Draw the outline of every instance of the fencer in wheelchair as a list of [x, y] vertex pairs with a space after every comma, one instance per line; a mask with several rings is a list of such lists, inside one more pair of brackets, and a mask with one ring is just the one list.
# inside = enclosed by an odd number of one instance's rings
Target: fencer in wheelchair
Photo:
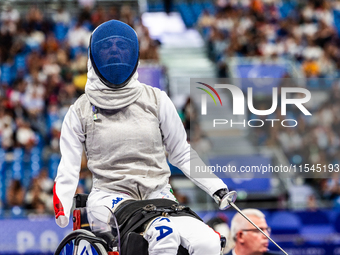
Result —
[[[148, 255], [176, 255], [180, 247], [184, 247], [190, 255], [219, 255], [221, 248], [219, 235], [198, 218], [190, 209], [184, 209], [178, 205], [169, 183], [170, 171], [167, 161], [180, 169], [191, 180], [215, 199], [221, 209], [227, 208], [229, 200], [235, 199], [235, 193], [229, 191], [226, 185], [219, 178], [195, 178], [190, 175], [190, 164], [205, 165], [195, 151], [191, 149], [181, 120], [173, 104], [165, 92], [139, 82], [137, 68], [139, 61], [139, 46], [137, 34], [128, 24], [115, 20], [111, 20], [98, 26], [93, 32], [90, 38], [87, 80], [85, 91], [69, 109], [63, 121], [60, 140], [60, 148], [62, 156], [59, 166], [54, 188], [54, 205], [56, 221], [60, 227], [68, 226], [73, 199], [78, 183], [82, 154], [84, 149], [87, 159], [88, 169], [92, 172], [93, 186], [86, 203], [87, 208], [105, 207], [118, 213], [120, 206], [133, 201], [139, 210], [148, 205], [159, 214], [145, 222], [140, 226], [143, 239], [147, 241]], [[121, 233], [127, 230], [119, 225]], [[142, 211], [147, 215], [152, 215], [147, 211]], [[122, 241], [128, 240], [122, 235]]]

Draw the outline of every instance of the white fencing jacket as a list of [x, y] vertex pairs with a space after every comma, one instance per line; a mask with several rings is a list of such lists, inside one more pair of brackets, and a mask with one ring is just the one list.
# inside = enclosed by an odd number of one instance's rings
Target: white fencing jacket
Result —
[[187, 142], [186, 132], [173, 104], [165, 92], [139, 82], [137, 71], [133, 76], [128, 85], [118, 90], [111, 90], [103, 84], [96, 75], [89, 60], [88, 65], [88, 79], [84, 94], [71, 106], [64, 119], [61, 132], [60, 143], [60, 148], [62, 156], [58, 169], [54, 190], [54, 205], [57, 224], [62, 227], [67, 226], [74, 195], [78, 184], [81, 161], [83, 149], [85, 149], [88, 161], [88, 167], [93, 176], [93, 188], [111, 192], [120, 192], [128, 195], [135, 199], [147, 199], [151, 192], [162, 189], [169, 183], [170, 171], [164, 149], [168, 152], [168, 159], [171, 164], [181, 169], [186, 176], [211, 196], [218, 190], [227, 187], [219, 178], [191, 178], [190, 173], [190, 156], [198, 157]]

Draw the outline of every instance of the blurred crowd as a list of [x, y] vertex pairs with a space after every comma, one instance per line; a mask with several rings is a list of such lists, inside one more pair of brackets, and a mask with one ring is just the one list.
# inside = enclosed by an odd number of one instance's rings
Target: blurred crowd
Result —
[[198, 24], [208, 44], [210, 58], [219, 64], [219, 76], [224, 77], [228, 76], [225, 63], [227, 58], [236, 57], [285, 58], [296, 60], [299, 64], [302, 72], [306, 77], [329, 77], [337, 73], [340, 66], [340, 56], [338, 31], [339, 25], [335, 20], [333, 10], [340, 10], [339, 1], [312, 0], [304, 1], [252, 0], [246, 1], [226, 0], [217, 2], [216, 14], [212, 14], [207, 9], [201, 14]]
[[[32, 210], [32, 213], [40, 214], [52, 212], [52, 193], [54, 173], [47, 165], [51, 155], [59, 155], [59, 139], [62, 121], [69, 107], [84, 91], [87, 78], [87, 49], [92, 30], [101, 23], [111, 19], [118, 19], [132, 26], [136, 31], [140, 40], [140, 60], [158, 61], [159, 57], [157, 51], [159, 44], [150, 38], [148, 30], [141, 22], [135, 9], [131, 6], [110, 4], [109, 8], [95, 4], [95, 1], [79, 1], [78, 12], [76, 16], [61, 4], [49, 15], [34, 5], [21, 14], [10, 2], [2, 2], [0, 6], [0, 117], [0, 141], [1, 145], [0, 162], [9, 162], [13, 160], [13, 152], [17, 149], [23, 150], [23, 158], [32, 156], [32, 150], [39, 150], [38, 154], [41, 159], [40, 169], [30, 176], [31, 180], [28, 184], [24, 179], [24, 175], [14, 175], [8, 179], [8, 166], [0, 171], [2, 183], [0, 187], [0, 208], [10, 209], [15, 208], [17, 213], [23, 208]], [[86, 161], [85, 156], [80, 179], [79, 192], [89, 192], [91, 185], [91, 175], [86, 167]]]
[[[303, 170], [306, 163], [311, 170], [304, 177], [314, 179], [305, 179], [317, 191], [317, 195], [324, 199], [332, 201], [336, 207], [340, 207], [340, 178], [339, 180], [340, 169], [340, 85], [339, 81], [334, 81], [330, 90], [327, 91], [325, 99], [320, 102], [313, 102], [307, 107], [313, 116], [306, 116], [296, 107], [292, 105], [287, 107], [287, 116], [281, 116], [280, 108], [269, 117], [271, 119], [295, 119], [298, 124], [293, 128], [287, 128], [280, 125], [274, 125], [274, 127], [266, 126], [260, 129], [255, 129], [251, 137], [252, 141], [256, 144], [262, 146], [276, 146], [281, 147], [291, 165], [301, 166]], [[266, 109], [270, 109], [271, 102], [262, 102], [257, 105]], [[263, 117], [250, 115], [253, 119], [266, 119]], [[316, 168], [317, 166], [321, 167], [321, 170]], [[316, 99], [318, 95], [314, 95]]]
[[[323, 90], [320, 96], [314, 91], [313, 98], [323, 98], [309, 104], [307, 108], [312, 113], [312, 117], [307, 117], [296, 107], [288, 106], [286, 119], [295, 119], [299, 124], [294, 128], [287, 128], [280, 125], [266, 125], [261, 128], [253, 129], [250, 138], [255, 145], [266, 146], [277, 146], [282, 148], [290, 163], [298, 166], [308, 164], [311, 168], [314, 164], [314, 172], [310, 171], [306, 176], [315, 178], [306, 180], [308, 184], [317, 191], [316, 195], [333, 202], [335, 206], [340, 207], [340, 181], [339, 177], [340, 147], [340, 82], [335, 79], [327, 79], [340, 77], [340, 51], [339, 26], [340, 1], [311, 0], [301, 1], [252, 0], [247, 1], [227, 0], [217, 2], [215, 13], [204, 10], [198, 21], [198, 26], [204, 36], [207, 43], [210, 57], [218, 66], [218, 76], [223, 77], [228, 77], [227, 62], [234, 57], [252, 57], [259, 60], [284, 58], [293, 61], [306, 79], [305, 85], [309, 88], [318, 88]], [[270, 95], [267, 99], [263, 97], [254, 100], [255, 109], [269, 109], [273, 103]], [[255, 116], [249, 112], [249, 119], [284, 119], [279, 109], [270, 116]], [[318, 174], [315, 170], [318, 163], [322, 169], [322, 173]], [[294, 86], [295, 81], [290, 80], [289, 87]], [[280, 87], [287, 86], [283, 83]]]
[[[32, 215], [52, 213], [52, 193], [54, 173], [47, 163], [53, 154], [60, 158], [59, 141], [62, 120], [71, 104], [84, 92], [87, 76], [87, 49], [91, 33], [96, 26], [110, 19], [118, 19], [134, 27], [140, 40], [140, 60], [159, 61], [158, 48], [159, 42], [152, 40], [147, 29], [134, 9], [125, 5], [100, 6], [91, 1], [79, 1], [79, 9], [76, 16], [61, 4], [50, 16], [34, 5], [22, 14], [8, 2], [2, 3], [0, 17], [0, 138], [1, 147], [0, 161], [12, 161], [17, 148], [22, 149], [24, 156], [32, 157], [32, 150], [38, 150], [42, 159], [41, 167], [30, 176], [30, 182], [23, 181], [23, 175], [6, 178], [6, 170], [0, 171], [0, 179], [4, 180], [0, 189], [5, 190], [0, 197], [0, 208], [12, 209], [14, 213], [30, 208]], [[340, 10], [340, 1], [327, 1], [319, 0], [305, 1], [247, 0], [218, 0], [215, 5], [216, 9], [214, 13], [204, 10], [198, 21], [198, 26], [203, 34], [208, 46], [210, 58], [217, 63], [219, 77], [228, 77], [227, 60], [232, 57], [281, 58], [293, 59], [297, 64], [306, 78], [316, 78], [339, 77], [340, 63], [340, 44], [336, 19], [334, 10]], [[340, 83], [332, 81], [330, 88], [326, 91], [327, 97], [320, 103], [308, 108], [313, 114], [313, 118], [305, 118], [297, 108], [288, 107], [288, 118], [296, 119], [299, 123], [296, 128], [284, 128], [279, 124], [270, 129], [268, 125], [260, 129], [254, 129], [251, 138], [256, 145], [281, 146], [290, 163], [297, 165], [304, 164], [340, 165]], [[180, 112], [191, 145], [200, 153], [208, 151], [212, 146], [198, 125], [197, 111], [188, 99]], [[320, 190], [320, 195], [340, 205], [340, 180], [337, 174], [333, 174], [330, 179], [315, 179], [310, 183]], [[86, 166], [86, 159], [84, 155], [78, 192], [89, 192], [91, 188], [91, 175]], [[254, 99], [255, 109], [270, 109], [272, 100]], [[270, 118], [282, 118], [276, 111]]]

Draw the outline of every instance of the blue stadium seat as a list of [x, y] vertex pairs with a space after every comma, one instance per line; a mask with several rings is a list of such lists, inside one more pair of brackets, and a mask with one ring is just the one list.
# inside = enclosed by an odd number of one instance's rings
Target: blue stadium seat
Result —
[[14, 206], [10, 211], [10, 214], [11, 218], [23, 218], [25, 215], [23, 208], [22, 208], [18, 206]]
[[73, 59], [79, 54], [86, 54], [87, 50], [87, 49], [88, 48], [79, 46], [77, 47], [72, 47], [70, 50], [70, 55], [71, 59]]
[[334, 19], [334, 23], [337, 31], [339, 35], [340, 33], [340, 11], [338, 10], [333, 10]]
[[15, 63], [14, 64], [17, 71], [22, 70], [26, 70], [26, 54], [17, 54], [15, 57], [15, 61], [14, 61]]
[[160, 2], [158, 2], [150, 3], [152, 2], [148, 3], [148, 12], [160, 12], [164, 11], [164, 4]]
[[178, 10], [181, 15], [182, 18], [184, 22], [187, 27], [192, 27], [195, 23], [196, 21], [195, 16], [192, 10], [188, 4], [186, 3], [180, 3], [177, 7]]
[[213, 3], [209, 1], [208, 2], [204, 2], [203, 4], [203, 8], [207, 10], [209, 10], [207, 11], [211, 14], [215, 14], [216, 10], [216, 9]]
[[68, 27], [64, 24], [62, 23], [59, 23], [55, 24], [54, 28], [54, 32], [55, 36], [58, 41], [64, 41], [66, 37], [68, 31]]
[[12, 74], [12, 66], [8, 64], [7, 65], [6, 63], [1, 66], [1, 82], [7, 84], [11, 84], [13, 80], [12, 77], [13, 77]]
[[39, 146], [35, 146], [37, 147], [32, 148], [31, 152], [30, 161], [30, 168], [31, 176], [32, 178], [36, 177], [39, 173], [41, 168], [42, 168], [42, 148]]
[[194, 3], [191, 5], [192, 11], [193, 12], [196, 22], [200, 16], [203, 12], [204, 7], [203, 6], [201, 3]]
[[280, 7], [279, 9], [280, 15], [282, 19], [289, 17], [292, 12], [295, 8], [294, 4], [290, 2], [284, 2]]
[[12, 177], [17, 180], [22, 180], [24, 175], [23, 172], [23, 165], [24, 149], [22, 148], [15, 148], [13, 151], [13, 163], [11, 168], [12, 172]]
[[50, 157], [48, 164], [49, 173], [49, 177], [53, 179], [56, 177], [58, 167], [61, 157], [59, 154], [55, 153], [53, 153]]

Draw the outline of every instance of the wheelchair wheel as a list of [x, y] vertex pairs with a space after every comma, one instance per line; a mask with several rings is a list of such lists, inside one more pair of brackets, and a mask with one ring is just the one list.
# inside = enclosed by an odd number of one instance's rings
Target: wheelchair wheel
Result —
[[[86, 236], [91, 237], [95, 237], [95, 235], [91, 232], [86, 230], [81, 229], [73, 231], [64, 238], [59, 245], [56, 250], [54, 254], [55, 255], [107, 255], [107, 252], [102, 244], [99, 243], [86, 240]], [[76, 240], [78, 240], [79, 244], [77, 248], [76, 247]], [[77, 250], [76, 254], [75, 252], [75, 247]], [[85, 237], [79, 237], [80, 235]]]

